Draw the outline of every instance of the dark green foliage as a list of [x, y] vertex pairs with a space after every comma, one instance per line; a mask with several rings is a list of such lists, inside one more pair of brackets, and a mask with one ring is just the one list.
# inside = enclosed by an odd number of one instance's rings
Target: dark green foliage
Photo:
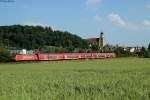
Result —
[[0, 62], [7, 62], [11, 60], [11, 57], [10, 53], [7, 49], [0, 47]]
[[150, 58], [150, 44], [149, 42], [148, 51], [148, 58]]
[[38, 49], [42, 48], [46, 46], [51, 46], [62, 47], [67, 48], [65, 47], [82, 48], [86, 48], [88, 46], [86, 41], [79, 37], [79, 36], [71, 34], [72, 33], [67, 32], [57, 31], [53, 31], [50, 27], [32, 26], [25, 26], [17, 25], [13, 25], [11, 26], [0, 26], [0, 44], [5, 46], [8, 47], [26, 48], [27, 49]]
[[72, 53], [74, 49], [73, 47], [66, 47], [62, 48], [56, 48], [52, 50], [49, 51], [48, 49], [48, 53]]
[[99, 50], [98, 53], [113, 53], [115, 51], [105, 49], [103, 50]]
[[118, 57], [128, 57], [133, 56], [132, 52], [131, 54], [130, 51], [125, 51], [123, 48], [119, 47], [117, 48], [116, 48], [114, 52], [115, 52]]
[[144, 58], [150, 58], [150, 52], [146, 51], [144, 55]]
[[141, 50], [138, 54], [139, 57], [150, 58], [150, 52], [145, 49], [145, 47], [141, 47], [143, 48]]
[[148, 50], [150, 53], [150, 42], [148, 46]]
[[99, 46], [97, 45], [92, 45], [91, 48], [93, 52], [94, 50], [94, 52], [99, 50]]
[[142, 47], [141, 50], [138, 55], [140, 56], [138, 57], [144, 57], [146, 55], [146, 51], [145, 47]]
[[79, 48], [75, 48], [71, 46], [69, 47], [59, 47], [49, 46], [51, 47], [46, 47], [41, 49], [41, 51], [40, 49], [41, 53], [84, 53], [86, 49]]

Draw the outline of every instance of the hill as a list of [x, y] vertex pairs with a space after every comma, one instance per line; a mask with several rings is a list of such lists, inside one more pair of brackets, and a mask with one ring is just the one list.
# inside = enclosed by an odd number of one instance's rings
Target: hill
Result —
[[6, 46], [9, 47], [25, 48], [28, 49], [37, 49], [49, 46], [63, 47], [80, 48], [86, 48], [87, 46], [87, 42], [85, 40], [78, 36], [68, 32], [56, 31], [54, 31], [50, 28], [52, 27], [33, 26], [29, 26], [25, 25], [26, 26], [20, 25], [13, 25], [9, 26], [0, 26], [0, 45]]

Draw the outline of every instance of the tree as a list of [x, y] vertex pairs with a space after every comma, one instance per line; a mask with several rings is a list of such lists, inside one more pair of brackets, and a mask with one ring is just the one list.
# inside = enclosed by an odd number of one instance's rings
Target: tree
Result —
[[148, 46], [148, 51], [150, 51], [150, 42]]
[[146, 51], [147, 50], [143, 47], [142, 46], [141, 50], [138, 55], [139, 57], [143, 57]]
[[1, 47], [0, 50], [0, 62], [7, 62], [11, 60], [11, 56], [10, 52], [6, 49]]
[[150, 53], [144, 48], [146, 47], [142, 47], [140, 52], [139, 53], [139, 57], [150, 58]]
[[99, 49], [98, 45], [92, 45], [91, 47], [92, 51], [98, 51]]
[[52, 46], [65, 48], [69, 48], [69, 51], [72, 51], [72, 48], [79, 48], [84, 49], [88, 47], [88, 43], [83, 39], [80, 37], [69, 32], [55, 31], [54, 31], [49, 27], [35, 26], [31, 26], [25, 25], [27, 26], [17, 25], [12, 25], [10, 26], [0, 26], [0, 45], [4, 45], [5, 46], [21, 48], [30, 49], [35, 49], [42, 48], [46, 46]]
[[122, 57], [124, 53], [124, 52], [123, 48], [119, 47], [117, 47], [114, 52], [115, 52], [118, 57]]
[[122, 48], [121, 47], [117, 47], [114, 51], [118, 57], [128, 57], [133, 56], [131, 52], [130, 54], [130, 51], [126, 51]]

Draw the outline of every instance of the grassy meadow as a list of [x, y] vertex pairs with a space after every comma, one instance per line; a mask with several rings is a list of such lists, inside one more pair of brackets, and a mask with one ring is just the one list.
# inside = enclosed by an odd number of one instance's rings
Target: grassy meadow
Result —
[[150, 100], [150, 59], [130, 58], [118, 58], [116, 59], [86, 60], [74, 61], [52, 62], [25, 63], [11, 64], [0, 64], [0, 100]]

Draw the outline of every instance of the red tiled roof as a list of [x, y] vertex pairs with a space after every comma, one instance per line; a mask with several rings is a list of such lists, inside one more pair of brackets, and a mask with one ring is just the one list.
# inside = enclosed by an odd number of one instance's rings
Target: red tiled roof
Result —
[[98, 43], [99, 39], [100, 38], [90, 38], [86, 39], [88, 43]]

